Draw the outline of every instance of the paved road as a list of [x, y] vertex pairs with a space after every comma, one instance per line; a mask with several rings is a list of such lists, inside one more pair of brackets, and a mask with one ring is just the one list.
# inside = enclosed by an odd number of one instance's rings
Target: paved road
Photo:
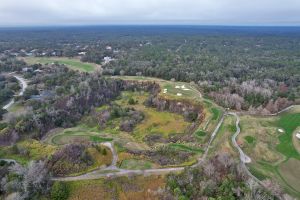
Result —
[[245, 163], [249, 163], [251, 162], [251, 158], [245, 154], [238, 144], [237, 143], [236, 139], [237, 137], [240, 133], [240, 128], [239, 124], [240, 120], [239, 116], [236, 113], [230, 112], [226, 114], [228, 115], [232, 115], [236, 117], [236, 130], [235, 134], [232, 137], [232, 142], [233, 144], [237, 149], [239, 151], [240, 157], [241, 162]]
[[[19, 83], [21, 87], [21, 89], [17, 96], [21, 96], [25, 93], [24, 92], [28, 86], [26, 80], [23, 78], [17, 75], [13, 75], [19, 82]], [[15, 102], [14, 99], [15, 98], [11, 99], [11, 101], [4, 106], [3, 105], [3, 109], [7, 109], [6, 110], [11, 107], [14, 103]]]
[[225, 114], [223, 114], [215, 129], [211, 135], [210, 139], [204, 154], [202, 158], [201, 158], [202, 160], [206, 159], [209, 149], [211, 146], [211, 144], [216, 136], [224, 120]]
[[103, 142], [105, 143], [100, 143], [103, 145], [109, 148], [112, 153], [112, 157], [113, 156], [111, 165], [108, 167], [104, 169], [106, 170], [112, 170], [117, 169], [117, 165], [118, 157], [117, 153], [114, 147], [113, 148], [113, 143], [109, 142]]

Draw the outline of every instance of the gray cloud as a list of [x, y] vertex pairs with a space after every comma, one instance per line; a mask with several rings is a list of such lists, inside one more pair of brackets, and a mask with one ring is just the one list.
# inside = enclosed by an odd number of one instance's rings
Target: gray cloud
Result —
[[19, 25], [23, 26], [38, 25], [60, 25], [103, 24], [209, 24], [232, 25], [300, 25], [300, 0], [1, 0], [0, 5], [0, 26], [14, 26]]

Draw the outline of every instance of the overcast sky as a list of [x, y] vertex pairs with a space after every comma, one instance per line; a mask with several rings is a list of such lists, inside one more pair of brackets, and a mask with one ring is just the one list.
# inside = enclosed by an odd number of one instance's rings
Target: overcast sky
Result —
[[300, 25], [300, 0], [0, 0], [0, 26], [29, 26], [40, 25], [44, 26], [53, 25], [79, 25], [124, 24], [188, 24], [211, 25]]

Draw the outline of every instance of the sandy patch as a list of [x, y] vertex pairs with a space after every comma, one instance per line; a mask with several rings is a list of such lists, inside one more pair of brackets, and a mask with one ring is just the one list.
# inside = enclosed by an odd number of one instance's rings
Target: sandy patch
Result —
[[284, 130], [283, 129], [279, 129], [278, 130], [280, 133], [284, 133]]
[[181, 93], [177, 93], [177, 96], [182, 96], [182, 94]]

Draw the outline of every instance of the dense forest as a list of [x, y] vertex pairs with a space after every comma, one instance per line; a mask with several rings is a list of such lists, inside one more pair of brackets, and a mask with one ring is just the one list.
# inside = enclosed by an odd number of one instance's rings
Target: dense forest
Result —
[[73, 57], [80, 56], [82, 61], [103, 64], [104, 57], [109, 57], [112, 61], [103, 65], [105, 75], [139, 75], [163, 78], [168, 80], [173, 79], [180, 81], [197, 83], [203, 92], [223, 106], [237, 109], [250, 110], [265, 113], [275, 112], [299, 100], [300, 92], [299, 86], [300, 78], [299, 72], [300, 64], [299, 58], [300, 40], [298, 28], [252, 27], [203, 27], [199, 26], [139, 27], [134, 27], [103, 26], [105, 27], [65, 28], [57, 28], [54, 35], [53, 30], [45, 28], [29, 29], [24, 29], [21, 34], [19, 29], [5, 29], [0, 32], [0, 52], [2, 52], [2, 60], [5, 55], [32, 56], [56, 56]]

